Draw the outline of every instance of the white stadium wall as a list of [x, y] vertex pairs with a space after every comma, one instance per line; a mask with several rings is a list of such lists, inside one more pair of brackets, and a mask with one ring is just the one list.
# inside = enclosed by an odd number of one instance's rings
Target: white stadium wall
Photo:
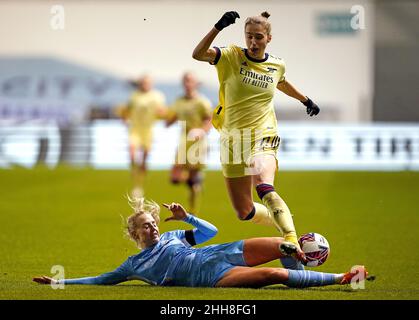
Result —
[[[419, 124], [355, 124], [339, 125], [328, 123], [306, 125], [300, 122], [291, 122], [280, 125], [279, 132], [281, 143], [278, 154], [279, 163], [281, 170], [370, 170], [374, 171], [403, 170], [419, 171]], [[0, 159], [0, 168], [12, 168], [16, 165], [30, 168], [41, 162], [52, 168], [65, 156], [65, 162], [74, 166], [87, 166], [99, 169], [129, 169], [128, 138], [127, 127], [119, 120], [98, 120], [87, 126], [74, 127], [71, 132], [63, 133], [55, 123], [28, 123], [20, 125], [4, 125], [0, 127], [1, 146]], [[173, 164], [180, 137], [181, 127], [177, 125], [167, 128], [160, 122], [154, 129], [153, 146], [149, 156], [149, 165], [151, 169], [169, 169]], [[219, 134], [212, 128], [208, 137], [209, 152], [206, 164], [209, 170], [220, 170]]]
[[[179, 82], [180, 75], [186, 70], [195, 71], [204, 84], [217, 88], [217, 77], [213, 66], [192, 60], [191, 54], [194, 47], [226, 10], [237, 10], [242, 17], [238, 22], [221, 33], [213, 44], [222, 46], [234, 43], [244, 46], [243, 24], [246, 17], [268, 10], [271, 14], [273, 40], [268, 51], [285, 59], [287, 66], [287, 78], [323, 108], [322, 116], [313, 121], [341, 121], [362, 122], [371, 120], [373, 61], [373, 2], [364, 0], [350, 1], [154, 1], [63, 1], [57, 3], [49, 1], [0, 1], [0, 57], [21, 57], [32, 56], [57, 58], [87, 66], [121, 78], [133, 78], [144, 72], [149, 72], [159, 81]], [[333, 25], [333, 17], [349, 15], [353, 5], [361, 5], [365, 10], [365, 29], [339, 32], [339, 25]], [[297, 114], [296, 118], [305, 116], [299, 103], [279, 93], [276, 98], [279, 116], [287, 120], [287, 114]], [[63, 5], [65, 16], [65, 26], [63, 30], [53, 30], [50, 25], [52, 16], [51, 7], [56, 4]], [[319, 32], [320, 25], [326, 23], [329, 18], [329, 31]]]

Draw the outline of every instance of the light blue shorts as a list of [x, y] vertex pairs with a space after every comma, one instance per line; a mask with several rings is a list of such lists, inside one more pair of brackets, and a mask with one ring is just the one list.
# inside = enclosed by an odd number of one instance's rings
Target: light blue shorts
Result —
[[224, 275], [227, 272], [233, 268], [239, 266], [247, 266], [243, 256], [243, 250], [244, 240], [239, 241], [209, 246], [198, 249], [203, 251], [202, 258], [200, 262], [200, 269], [198, 272], [199, 275], [196, 279], [195, 286], [204, 287], [214, 287], [217, 283]]
[[243, 253], [244, 240], [239, 241], [206, 246], [201, 248], [189, 248], [178, 252], [171, 262], [165, 276], [164, 286], [208, 287], [214, 287], [224, 274], [233, 268], [239, 266], [247, 266], [244, 260]]

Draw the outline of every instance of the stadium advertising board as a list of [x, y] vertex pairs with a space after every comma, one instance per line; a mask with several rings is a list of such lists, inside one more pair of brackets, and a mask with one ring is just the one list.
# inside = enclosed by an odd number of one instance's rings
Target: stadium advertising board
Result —
[[[281, 170], [419, 170], [419, 124], [393, 124], [338, 125], [325, 123], [310, 125], [298, 122], [292, 123], [280, 124], [279, 131], [281, 141], [278, 157]], [[52, 168], [62, 162], [76, 166], [89, 166], [99, 169], [129, 169], [127, 127], [119, 120], [104, 121], [99, 120], [87, 125], [62, 129], [52, 122], [31, 122], [15, 124], [5, 123], [0, 126], [0, 168], [9, 168], [16, 165], [30, 168], [41, 162]], [[167, 128], [160, 122], [154, 129], [154, 142], [150, 157], [150, 169], [168, 169], [174, 161], [181, 129], [179, 125]], [[219, 134], [212, 129], [208, 137], [209, 151], [207, 161], [207, 169], [220, 170]]]

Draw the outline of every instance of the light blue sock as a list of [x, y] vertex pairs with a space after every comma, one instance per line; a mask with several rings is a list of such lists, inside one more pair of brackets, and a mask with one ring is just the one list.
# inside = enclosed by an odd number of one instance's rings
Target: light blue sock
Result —
[[298, 260], [290, 256], [285, 256], [287, 257], [280, 258], [280, 260], [284, 268], [288, 269], [297, 270], [305, 270], [304, 265]]
[[289, 274], [288, 280], [284, 284], [290, 287], [303, 288], [308, 287], [319, 286], [323, 286], [336, 284], [336, 278], [341, 274], [326, 273], [311, 271], [292, 270], [288, 270]]

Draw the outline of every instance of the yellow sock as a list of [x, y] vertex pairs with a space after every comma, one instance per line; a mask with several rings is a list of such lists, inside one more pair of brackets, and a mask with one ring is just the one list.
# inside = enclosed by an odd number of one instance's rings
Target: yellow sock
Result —
[[294, 243], [298, 245], [298, 241], [296, 232], [292, 216], [289, 209], [286, 204], [283, 200], [275, 191], [270, 192], [263, 197], [262, 201], [269, 210], [272, 215], [273, 220], [276, 226], [282, 233], [286, 241]]
[[264, 225], [269, 226], [275, 226], [275, 224], [269, 211], [265, 206], [259, 203], [255, 202], [254, 201], [255, 213], [253, 217], [250, 221], [256, 224]]

